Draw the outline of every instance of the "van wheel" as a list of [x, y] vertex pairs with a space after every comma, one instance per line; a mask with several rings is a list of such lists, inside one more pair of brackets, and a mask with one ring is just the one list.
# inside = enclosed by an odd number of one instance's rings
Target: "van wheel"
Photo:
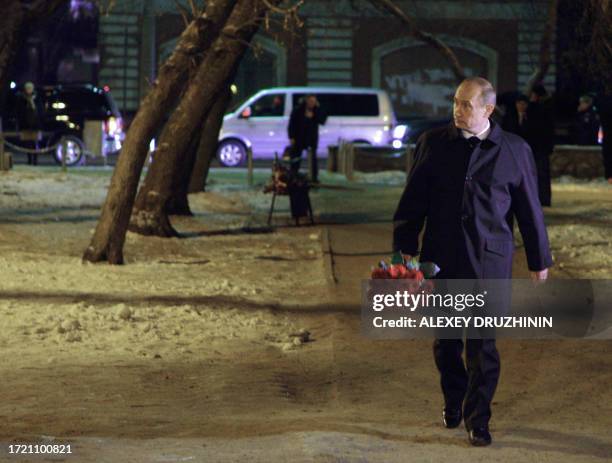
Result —
[[235, 139], [228, 139], [220, 143], [217, 152], [217, 158], [222, 165], [226, 167], [235, 167], [243, 164], [247, 156], [246, 146], [240, 141]]
[[78, 165], [82, 162], [84, 155], [84, 144], [78, 137], [71, 135], [64, 135], [58, 140], [57, 145], [53, 153], [55, 161], [61, 165], [63, 157], [66, 156], [66, 166], [72, 166]]

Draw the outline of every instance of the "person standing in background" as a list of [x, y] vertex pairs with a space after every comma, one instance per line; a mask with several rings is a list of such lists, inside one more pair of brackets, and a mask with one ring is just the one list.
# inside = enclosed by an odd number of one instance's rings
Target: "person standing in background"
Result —
[[543, 207], [551, 207], [551, 199], [550, 157], [554, 148], [554, 140], [555, 132], [552, 103], [544, 86], [540, 84], [534, 86], [529, 97], [529, 102], [526, 113], [526, 124], [524, 134], [524, 138], [531, 148], [534, 158], [536, 166], [538, 182], [538, 189], [540, 202]]
[[598, 106], [601, 124], [603, 131], [603, 135], [602, 152], [605, 170], [604, 174], [609, 184], [612, 184], [612, 92], [601, 95], [598, 99]]
[[502, 128], [507, 131], [519, 135], [524, 139], [526, 138], [527, 118], [527, 111], [529, 100], [527, 96], [521, 94], [515, 99], [514, 108], [510, 107], [505, 116], [502, 123]]
[[307, 149], [312, 149], [313, 153], [313, 178], [309, 179], [314, 183], [318, 183], [318, 171], [317, 152], [319, 136], [319, 125], [324, 125], [326, 121], [327, 117], [314, 94], [305, 95], [305, 99], [292, 110], [288, 127], [288, 134], [290, 141], [291, 170], [295, 175], [299, 171], [301, 160], [302, 152]]
[[[27, 149], [32, 150], [38, 149], [38, 132], [41, 128], [42, 124], [42, 108], [38, 100], [34, 85], [31, 81], [24, 84], [24, 92], [18, 95], [16, 105], [16, 113], [18, 126], [18, 130], [22, 133], [23, 146]], [[37, 165], [37, 154], [28, 152], [28, 165]]]
[[573, 129], [573, 142], [578, 145], [598, 145], [598, 135], [600, 124], [600, 119], [593, 105], [593, 98], [587, 94], [580, 97]]

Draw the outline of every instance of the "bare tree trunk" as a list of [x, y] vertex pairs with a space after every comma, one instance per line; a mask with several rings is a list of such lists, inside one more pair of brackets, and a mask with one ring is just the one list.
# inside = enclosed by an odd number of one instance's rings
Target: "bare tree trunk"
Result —
[[548, 8], [548, 16], [545, 30], [542, 36], [540, 44], [539, 61], [538, 66], [528, 80], [525, 87], [524, 92], [525, 95], [529, 95], [535, 85], [542, 83], [543, 80], [550, 66], [551, 56], [551, 44], [557, 21], [558, 0], [550, 0]]
[[409, 16], [391, 0], [368, 0], [377, 8], [387, 12], [394, 16], [407, 26], [412, 36], [417, 39], [431, 46], [441, 53], [449, 63], [454, 74], [459, 83], [466, 77], [464, 71], [455, 53], [442, 41], [433, 35], [419, 29], [414, 20]]
[[142, 102], [129, 130], [111, 180], [111, 184], [96, 229], [89, 246], [84, 253], [82, 260], [96, 262], [107, 260], [111, 264], [123, 264], [123, 246], [142, 169], [147, 156], [149, 143], [158, 128], [162, 124], [168, 109], [174, 105], [186, 82], [192, 62], [217, 36], [220, 28], [224, 23], [238, 0], [208, 0], [206, 10], [186, 28], [179, 39], [176, 49], [160, 69], [158, 78]]
[[219, 133], [222, 125], [224, 114], [231, 97], [231, 93], [227, 90], [219, 96], [207, 118], [202, 130], [202, 134], [200, 142], [193, 167], [190, 174], [190, 178], [184, 179], [188, 185], [187, 191], [190, 193], [204, 191], [211, 162], [215, 157], [218, 144]]
[[187, 149], [195, 130], [199, 128], [215, 102], [217, 94], [224, 89], [262, 21], [264, 16], [271, 6], [278, 4], [282, 0], [239, 0], [223, 30], [204, 58], [180, 102], [164, 129], [160, 138], [159, 148], [138, 195], [129, 228], [133, 232], [164, 237], [176, 236], [177, 232], [170, 225], [167, 212], [167, 204], [171, 194], [175, 170], [186, 162]]
[[[228, 89], [226, 92], [220, 92], [210, 111], [201, 127], [197, 129], [186, 155], [184, 163], [176, 168], [171, 190], [171, 195], [166, 206], [167, 215], [193, 216], [188, 199], [188, 193], [203, 191], [205, 181], [211, 161], [215, 154], [220, 130], [222, 125], [224, 112], [230, 99], [230, 93]], [[191, 181], [194, 176], [199, 177], [198, 183], [202, 185], [199, 189], [191, 190]], [[197, 175], [194, 169], [197, 165]]]
[[[188, 179], [195, 161], [196, 155], [202, 136], [202, 132], [205, 122], [204, 122], [201, 127], [196, 129], [188, 148], [185, 157], [186, 161], [181, 166], [175, 166], [174, 176], [171, 189], [171, 195], [166, 206], [167, 215], [193, 216], [188, 201], [188, 192], [183, 180], [186, 176]], [[138, 205], [139, 192], [136, 203]]]

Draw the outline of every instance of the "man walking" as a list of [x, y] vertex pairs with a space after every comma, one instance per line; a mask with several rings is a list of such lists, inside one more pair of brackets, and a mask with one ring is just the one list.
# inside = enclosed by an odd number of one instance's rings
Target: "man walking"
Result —
[[[422, 135], [416, 145], [414, 163], [394, 217], [393, 249], [410, 258], [418, 253], [420, 232], [427, 218], [419, 260], [435, 262], [441, 269], [437, 279], [508, 279], [512, 277], [513, 234], [513, 215], [516, 217], [525, 245], [528, 265], [533, 280], [545, 280], [552, 260], [538, 192], [536, 171], [530, 147], [520, 137], [503, 131], [490, 117], [495, 107], [496, 93], [491, 84], [483, 78], [473, 77], [463, 81], [457, 89], [454, 98], [453, 121], [449, 126], [431, 130]], [[492, 443], [489, 429], [490, 407], [500, 374], [500, 362], [494, 339], [466, 339], [466, 368], [462, 359], [464, 343], [459, 339], [436, 339], [434, 343], [434, 358], [441, 376], [441, 386], [444, 397], [443, 422], [446, 428], [457, 428], [463, 419], [472, 445], [483, 446]]]

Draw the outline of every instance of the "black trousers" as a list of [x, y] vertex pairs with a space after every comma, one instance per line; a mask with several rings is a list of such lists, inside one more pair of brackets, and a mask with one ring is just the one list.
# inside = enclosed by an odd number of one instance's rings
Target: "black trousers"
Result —
[[302, 154], [304, 150], [312, 149], [313, 155], [313, 176], [312, 181], [318, 181], [318, 170], [317, 149], [317, 145], [299, 145], [296, 143], [292, 148], [290, 152], [290, 156], [292, 161], [291, 170], [293, 174], [297, 174], [299, 171], [302, 158]]
[[[38, 154], [36, 153], [27, 153], [28, 161], [28, 165], [37, 165], [38, 163]], [[33, 141], [25, 141], [21, 143], [25, 148], [29, 149], [34, 150], [38, 149], [37, 143]]]
[[500, 373], [500, 359], [495, 343], [495, 339], [467, 339], [465, 343], [466, 353], [466, 366], [462, 358], [464, 343], [462, 339], [435, 339], [433, 348], [435, 361], [441, 377], [441, 386], [445, 402], [445, 407], [449, 409], [463, 409], [464, 422], [468, 431], [472, 429], [487, 426], [491, 417], [491, 410], [490, 406], [496, 389]]

